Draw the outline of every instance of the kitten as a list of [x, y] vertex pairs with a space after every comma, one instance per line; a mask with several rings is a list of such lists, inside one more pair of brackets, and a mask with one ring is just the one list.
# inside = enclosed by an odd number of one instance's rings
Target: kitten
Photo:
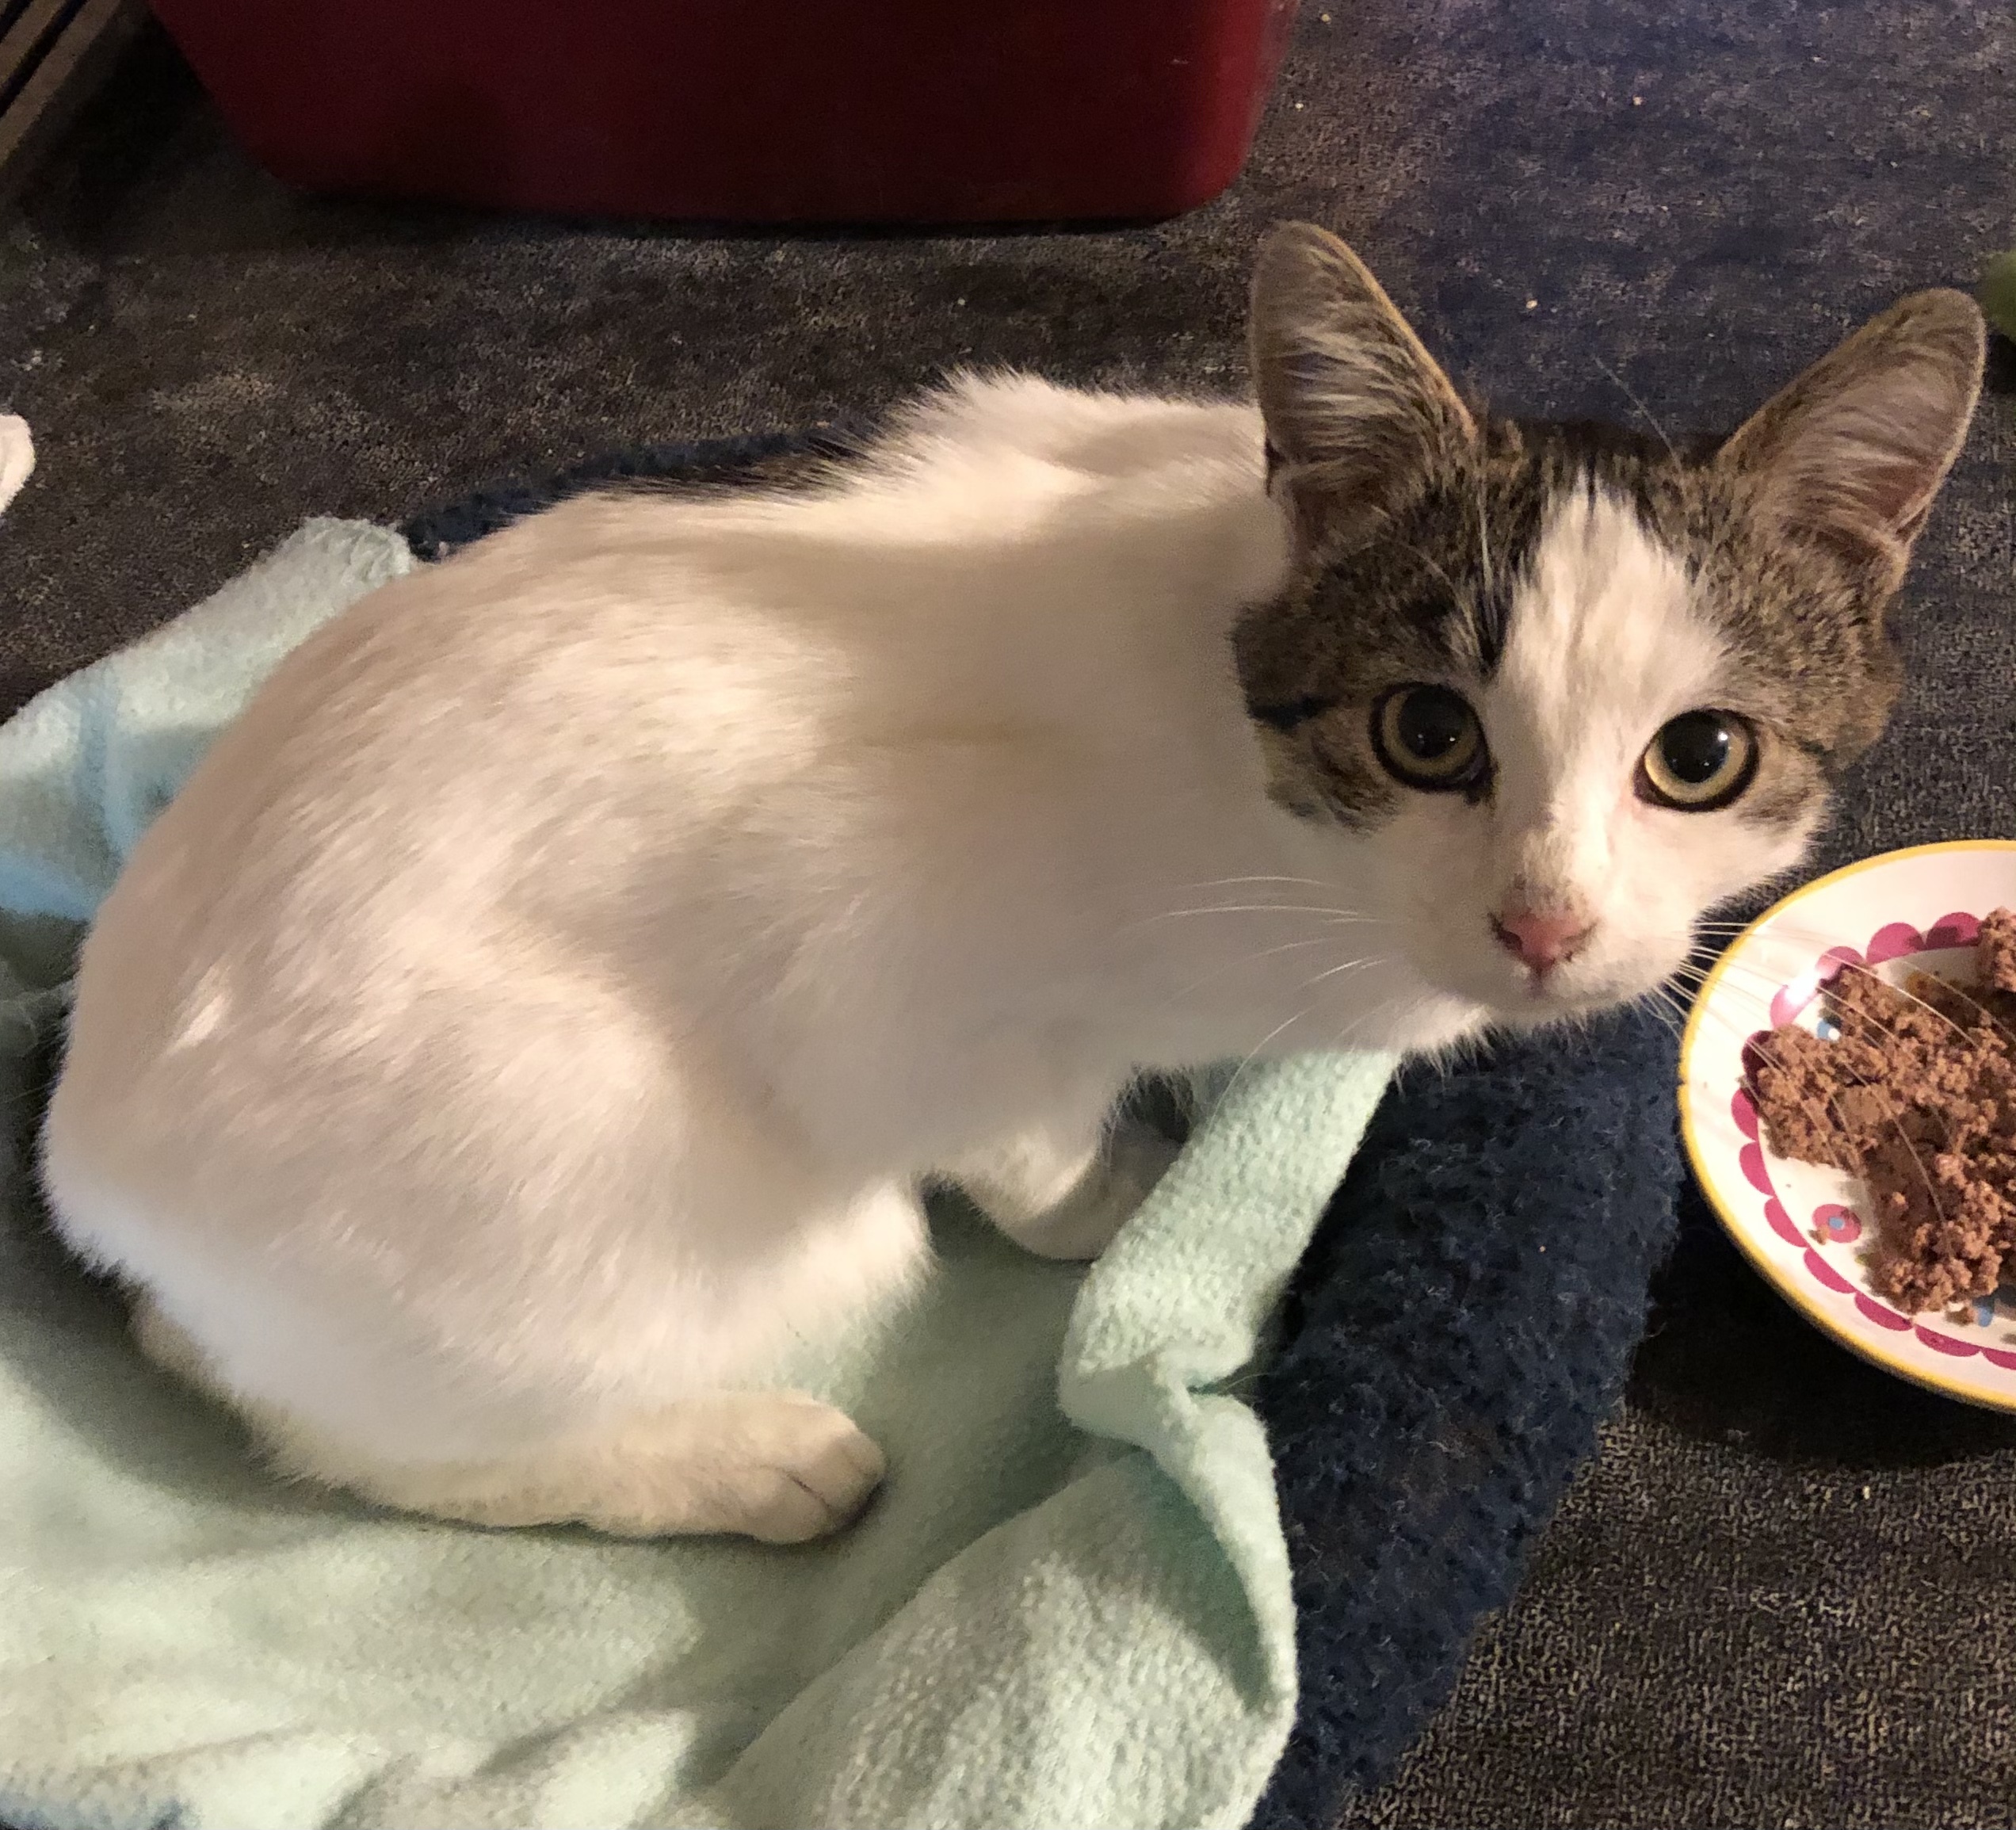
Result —
[[1503, 422], [1465, 405], [1355, 256], [1327, 233], [1290, 226], [1264, 246], [1253, 298], [1254, 407], [1075, 392], [1026, 379], [965, 379], [909, 409], [862, 458], [804, 491], [578, 499], [377, 591], [288, 659], [139, 845], [82, 950], [68, 1056], [46, 1125], [46, 1186], [67, 1238], [135, 1287], [143, 1344], [245, 1413], [285, 1466], [399, 1507], [497, 1526], [575, 1519], [617, 1533], [734, 1532], [795, 1541], [846, 1522], [880, 1477], [880, 1452], [837, 1409], [763, 1383], [781, 1347], [902, 1292], [927, 1266], [919, 1185], [948, 1177], [1035, 1251], [1094, 1255], [1163, 1164], [1144, 1134], [1102, 1148], [1116, 1096], [1139, 1069], [1342, 1045], [1434, 1050], [1494, 1023], [1537, 1024], [1644, 995], [1681, 964], [1701, 912], [1796, 864], [1839, 770], [1877, 735], [1897, 683], [1881, 617], [1968, 419], [1983, 356], [1980, 315], [1959, 293], [1920, 293], [1865, 327], [1712, 453], [1682, 457], [1618, 430]]

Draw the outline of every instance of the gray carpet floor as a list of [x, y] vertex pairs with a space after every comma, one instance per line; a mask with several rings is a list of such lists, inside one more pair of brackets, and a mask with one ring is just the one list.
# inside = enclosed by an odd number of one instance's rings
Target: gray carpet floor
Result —
[[[1728, 424], [1864, 315], [1914, 286], [1971, 281], [1989, 253], [2016, 239], [2016, 25], [2004, 0], [1309, 0], [1248, 174], [1224, 200], [1172, 224], [1113, 233], [719, 238], [307, 201], [286, 193], [241, 155], [171, 53], [148, 37], [0, 223], [0, 399], [33, 422], [43, 467], [0, 533], [0, 709], [196, 599], [310, 512], [398, 518], [481, 482], [635, 443], [779, 426], [874, 409], [956, 363], [1021, 364], [1070, 380], [1155, 387], [1238, 388], [1243, 273], [1254, 234], [1275, 217], [1312, 216], [1349, 235], [1461, 376], [1516, 411], [1633, 416], [1635, 395], [1673, 432]], [[1391, 1782], [1349, 1810], [1351, 1826], [2008, 1825], [2016, 1817], [2016, 1670], [1999, 1629], [2016, 1611], [2016, 1423], [1918, 1394], [1813, 1335], [1751, 1276], [1696, 1210], [1621, 1415], [1543, 1545], [1520, 1600], [1482, 1632], [1457, 1695]], [[1934, 838], [2016, 832], [2016, 583], [2011, 353], [2007, 349], [1900, 615], [1913, 683], [1893, 732], [1852, 781], [1829, 858]]]

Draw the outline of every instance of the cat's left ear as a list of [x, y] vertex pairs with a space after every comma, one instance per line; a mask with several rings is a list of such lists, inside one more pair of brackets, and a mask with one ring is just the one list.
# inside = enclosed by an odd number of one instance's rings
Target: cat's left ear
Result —
[[1901, 581], [1913, 543], [1962, 444], [1980, 388], [1986, 350], [1983, 315], [1972, 300], [1958, 291], [1937, 288], [1908, 296], [1864, 326], [1766, 404], [1723, 447], [1716, 463], [1753, 486], [1758, 506], [1782, 528], [1827, 541], [1874, 567], [1886, 593]]
[[1472, 417], [1450, 382], [1364, 264], [1342, 240], [1313, 224], [1290, 223], [1270, 234], [1259, 250], [1252, 290], [1250, 341], [1253, 372], [1273, 463], [1306, 537], [1343, 518], [1380, 512], [1418, 483], [1432, 464], [1473, 444], [1477, 433]]

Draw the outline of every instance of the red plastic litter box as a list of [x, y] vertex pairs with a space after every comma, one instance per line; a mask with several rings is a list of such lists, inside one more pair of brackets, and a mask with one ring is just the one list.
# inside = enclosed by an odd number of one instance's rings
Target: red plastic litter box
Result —
[[161, 0], [153, 7], [246, 147], [281, 179], [311, 191], [407, 197], [551, 212], [746, 223], [974, 223], [1161, 218], [1208, 201], [1236, 176], [1278, 67], [1296, 0]]

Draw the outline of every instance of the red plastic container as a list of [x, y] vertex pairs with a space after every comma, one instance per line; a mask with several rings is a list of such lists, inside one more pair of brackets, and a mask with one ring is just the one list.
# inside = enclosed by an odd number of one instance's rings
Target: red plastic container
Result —
[[389, 195], [544, 212], [748, 223], [975, 223], [1166, 217], [1207, 201], [1236, 176], [1277, 69], [1296, 0], [151, 0], [156, 12], [249, 150], [283, 180], [314, 191]]

